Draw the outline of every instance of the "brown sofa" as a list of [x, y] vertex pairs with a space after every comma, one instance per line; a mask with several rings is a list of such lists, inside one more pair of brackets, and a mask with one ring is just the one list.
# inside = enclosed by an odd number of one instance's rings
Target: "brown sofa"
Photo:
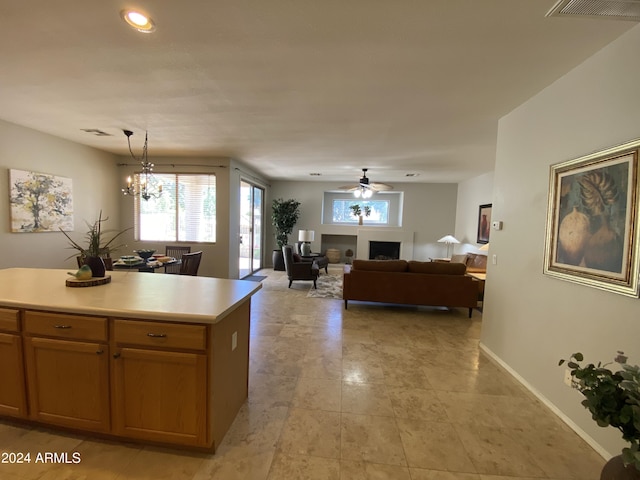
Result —
[[457, 307], [469, 309], [469, 317], [471, 317], [472, 309], [477, 306], [479, 282], [465, 274], [466, 266], [460, 263], [423, 262], [399, 260], [354, 260], [350, 271], [344, 273], [343, 290], [343, 299], [347, 310], [349, 300], [415, 305]]

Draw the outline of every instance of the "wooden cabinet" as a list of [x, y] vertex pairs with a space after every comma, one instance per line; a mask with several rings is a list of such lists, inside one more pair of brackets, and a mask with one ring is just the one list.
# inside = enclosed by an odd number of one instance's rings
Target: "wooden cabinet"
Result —
[[19, 311], [11, 309], [0, 309], [0, 380], [0, 414], [14, 417], [23, 418], [27, 416], [27, 408], [22, 345], [22, 341], [19, 332]]
[[110, 431], [109, 385], [109, 362], [107, 338], [107, 319], [102, 318], [26, 311], [25, 316], [24, 337], [30, 411], [30, 418], [42, 422], [93, 431], [106, 432]]
[[112, 396], [114, 433], [125, 437], [193, 446], [210, 446], [208, 435], [207, 399], [208, 383], [206, 345], [206, 326], [122, 320], [115, 319], [113, 323], [113, 347], [112, 364], [113, 386]]

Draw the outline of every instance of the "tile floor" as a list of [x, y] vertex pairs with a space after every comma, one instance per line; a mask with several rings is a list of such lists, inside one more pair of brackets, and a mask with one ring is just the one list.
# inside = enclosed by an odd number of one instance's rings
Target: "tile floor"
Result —
[[215, 455], [104, 441], [42, 429], [26, 429], [0, 421], [0, 452], [80, 452], [82, 461], [76, 465], [0, 465], [0, 479], [79, 480], [238, 480], [322, 479], [327, 480], [469, 480], [598, 479], [604, 460], [515, 381], [480, 353], [478, 346], [482, 317], [478, 311], [468, 320], [466, 310], [418, 309], [354, 303], [345, 311], [341, 300], [306, 297], [311, 282], [295, 282], [290, 290], [283, 272], [264, 271], [268, 276], [253, 302], [249, 397]]

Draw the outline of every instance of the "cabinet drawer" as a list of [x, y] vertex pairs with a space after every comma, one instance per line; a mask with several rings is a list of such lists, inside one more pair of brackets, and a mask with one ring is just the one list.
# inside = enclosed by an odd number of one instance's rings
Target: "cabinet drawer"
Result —
[[113, 334], [116, 344], [121, 344], [169, 348], [199, 350], [205, 350], [206, 346], [206, 326], [202, 325], [190, 325], [173, 323], [157, 322], [136, 321], [132, 320], [116, 319], [113, 324], [114, 326]]
[[34, 335], [38, 335], [72, 339], [102, 341], [107, 341], [107, 319], [100, 317], [92, 317], [88, 316], [59, 314], [43, 312], [26, 311], [24, 318], [24, 330], [27, 334]]
[[19, 322], [18, 324], [19, 316], [19, 310], [15, 309], [10, 309], [0, 308], [0, 330], [4, 331], [19, 332]]

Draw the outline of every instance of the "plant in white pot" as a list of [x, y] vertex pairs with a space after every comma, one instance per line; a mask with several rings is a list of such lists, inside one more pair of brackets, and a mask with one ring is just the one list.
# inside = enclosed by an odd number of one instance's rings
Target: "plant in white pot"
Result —
[[[622, 432], [622, 437], [630, 445], [623, 449], [621, 455], [611, 459], [603, 469], [601, 479], [640, 479], [640, 367], [636, 365], [628, 365], [624, 352], [619, 351], [614, 360], [619, 366], [615, 371], [607, 368], [612, 362], [604, 364], [600, 362], [596, 365], [590, 363], [584, 366], [580, 363], [584, 358], [582, 353], [574, 353], [570, 358], [567, 364], [571, 371], [574, 386], [584, 395], [585, 399], [581, 402], [584, 407], [588, 409], [599, 426], [604, 427], [612, 426]], [[565, 360], [561, 358], [559, 365], [563, 364]]]
[[352, 211], [353, 215], [358, 217], [359, 221], [359, 225], [363, 225], [363, 214], [364, 212], [364, 216], [369, 217], [371, 213], [371, 207], [367, 205], [362, 206], [362, 207], [358, 204], [354, 204], [349, 207]]

